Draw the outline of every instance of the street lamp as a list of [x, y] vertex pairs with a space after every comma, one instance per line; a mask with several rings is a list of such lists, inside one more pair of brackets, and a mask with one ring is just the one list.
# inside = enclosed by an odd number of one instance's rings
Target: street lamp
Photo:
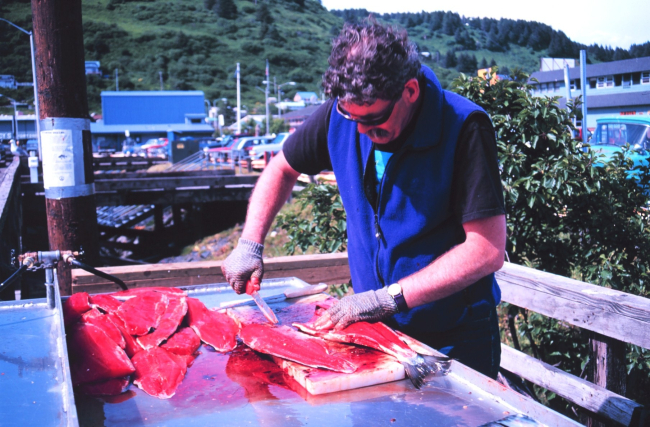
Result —
[[[277, 101], [280, 102], [281, 100], [280, 96], [282, 92], [281, 89], [281, 87], [287, 85], [294, 86], [298, 83], [291, 81], [289, 82], [283, 83], [277, 86], [277, 94], [276, 92]], [[279, 106], [278, 109], [281, 115], [281, 110]]]
[[[30, 36], [30, 41], [31, 57], [32, 67], [33, 81], [34, 95], [35, 115], [36, 113], [35, 124], [39, 150], [39, 159], [41, 159], [41, 145], [40, 124], [40, 120], [37, 79], [36, 73], [35, 62], [35, 52], [33, 38], [33, 32], [28, 31], [9, 21], [3, 18], [0, 18], [0, 21], [4, 21], [26, 34]], [[15, 110], [15, 103], [14, 108]]]

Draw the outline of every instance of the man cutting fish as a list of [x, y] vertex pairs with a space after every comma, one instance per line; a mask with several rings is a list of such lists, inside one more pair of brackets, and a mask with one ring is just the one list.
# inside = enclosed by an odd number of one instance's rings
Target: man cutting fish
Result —
[[259, 179], [249, 204], [247, 219], [239, 244], [223, 265], [223, 273], [236, 292], [243, 293], [249, 278], [263, 278], [262, 244], [274, 218], [287, 199], [300, 173], [313, 174], [333, 169], [347, 215], [348, 254], [354, 294], [341, 299], [322, 316], [316, 327], [340, 329], [359, 321], [382, 321], [495, 379], [500, 361], [500, 344], [496, 308], [501, 294], [493, 273], [503, 265], [506, 235], [505, 213], [494, 130], [487, 114], [478, 106], [460, 96], [442, 89], [433, 71], [420, 64], [417, 51], [404, 32], [371, 21], [362, 25], [346, 25], [334, 41], [328, 69], [323, 77], [323, 88], [329, 98], [284, 144], [283, 152], [271, 161]]

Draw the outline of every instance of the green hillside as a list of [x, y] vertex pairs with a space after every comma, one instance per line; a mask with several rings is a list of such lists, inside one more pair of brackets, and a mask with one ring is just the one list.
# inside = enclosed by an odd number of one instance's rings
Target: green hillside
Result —
[[[162, 71], [164, 89], [203, 90], [210, 101], [226, 98], [229, 106], [236, 104], [236, 83], [234, 75], [237, 61], [241, 64], [242, 102], [252, 113], [264, 110], [264, 94], [256, 89], [265, 78], [265, 60], [269, 59], [271, 80], [280, 83], [295, 81], [299, 85], [283, 87], [287, 99], [300, 89], [320, 93], [320, 76], [326, 68], [331, 38], [337, 34], [345, 21], [359, 21], [370, 14], [364, 10], [327, 11], [317, 0], [169, 0], [147, 1], [113, 0], [83, 0], [84, 38], [87, 60], [100, 60], [104, 77], [88, 76], [87, 82], [90, 112], [101, 112], [100, 91], [115, 89], [114, 73], [119, 69], [119, 90], [159, 90]], [[405, 27], [418, 46], [424, 63], [432, 67], [445, 87], [462, 71], [473, 74], [479, 66], [496, 64], [505, 69], [521, 68], [528, 72], [536, 71], [541, 56], [576, 57], [578, 48], [583, 48], [547, 25], [522, 21], [465, 18], [450, 12], [424, 12], [420, 13], [376, 15], [377, 20]], [[1, 22], [0, 31], [0, 74], [14, 74], [22, 81], [31, 81], [28, 37]], [[0, 4], [0, 16], [31, 30], [30, 2], [22, 0], [9, 0]], [[589, 46], [589, 59], [598, 61], [650, 54], [650, 43], [627, 50]], [[8, 96], [29, 101], [34, 97], [30, 87], [14, 91], [2, 91]]]

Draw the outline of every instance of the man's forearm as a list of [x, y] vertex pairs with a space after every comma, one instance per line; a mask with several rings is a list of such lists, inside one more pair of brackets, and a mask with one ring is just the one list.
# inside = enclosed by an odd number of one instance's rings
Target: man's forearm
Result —
[[253, 241], [263, 244], [266, 235], [275, 217], [284, 204], [287, 200], [300, 174], [291, 168], [284, 157], [281, 151], [267, 166], [257, 182], [249, 202], [245, 226], [241, 237]]
[[503, 266], [506, 235], [505, 216], [498, 216], [470, 222], [463, 225], [466, 233], [466, 242], [456, 246], [438, 258], [428, 266], [406, 278], [399, 280], [408, 306], [411, 308], [444, 298], [462, 290], [481, 278], [498, 270]]

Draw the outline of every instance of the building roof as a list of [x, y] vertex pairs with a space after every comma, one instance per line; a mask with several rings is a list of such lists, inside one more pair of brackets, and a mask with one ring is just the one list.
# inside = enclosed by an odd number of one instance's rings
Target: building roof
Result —
[[201, 91], [101, 91], [101, 97], [122, 96], [164, 96], [199, 96], [203, 97], [204, 93]]
[[[618, 93], [603, 95], [587, 95], [587, 109], [615, 107], [631, 107], [647, 105], [650, 106], [650, 89], [649, 91], [641, 92]], [[560, 98], [558, 102], [561, 108], [566, 108], [566, 98]]]
[[281, 115], [280, 119], [281, 118], [285, 120], [293, 120], [307, 117], [314, 113], [322, 104], [315, 104], [302, 109], [289, 112], [285, 114]]
[[129, 130], [130, 134], [139, 133], [156, 133], [172, 131], [181, 133], [184, 132], [214, 132], [214, 128], [210, 125], [206, 124], [163, 124], [141, 125], [123, 125], [125, 124], [107, 125], [99, 121], [96, 123], [91, 123], [91, 133], [104, 134], [124, 134], [125, 130]]
[[[632, 59], [587, 65], [586, 73], [588, 78], [625, 73], [634, 73], [644, 71], [650, 71], [650, 57], [641, 57]], [[539, 71], [532, 74], [530, 78], [536, 78], [541, 83], [555, 82], [564, 80], [564, 70], [554, 70], [552, 71]], [[570, 79], [580, 79], [580, 67], [574, 67], [569, 69], [569, 73]]]

